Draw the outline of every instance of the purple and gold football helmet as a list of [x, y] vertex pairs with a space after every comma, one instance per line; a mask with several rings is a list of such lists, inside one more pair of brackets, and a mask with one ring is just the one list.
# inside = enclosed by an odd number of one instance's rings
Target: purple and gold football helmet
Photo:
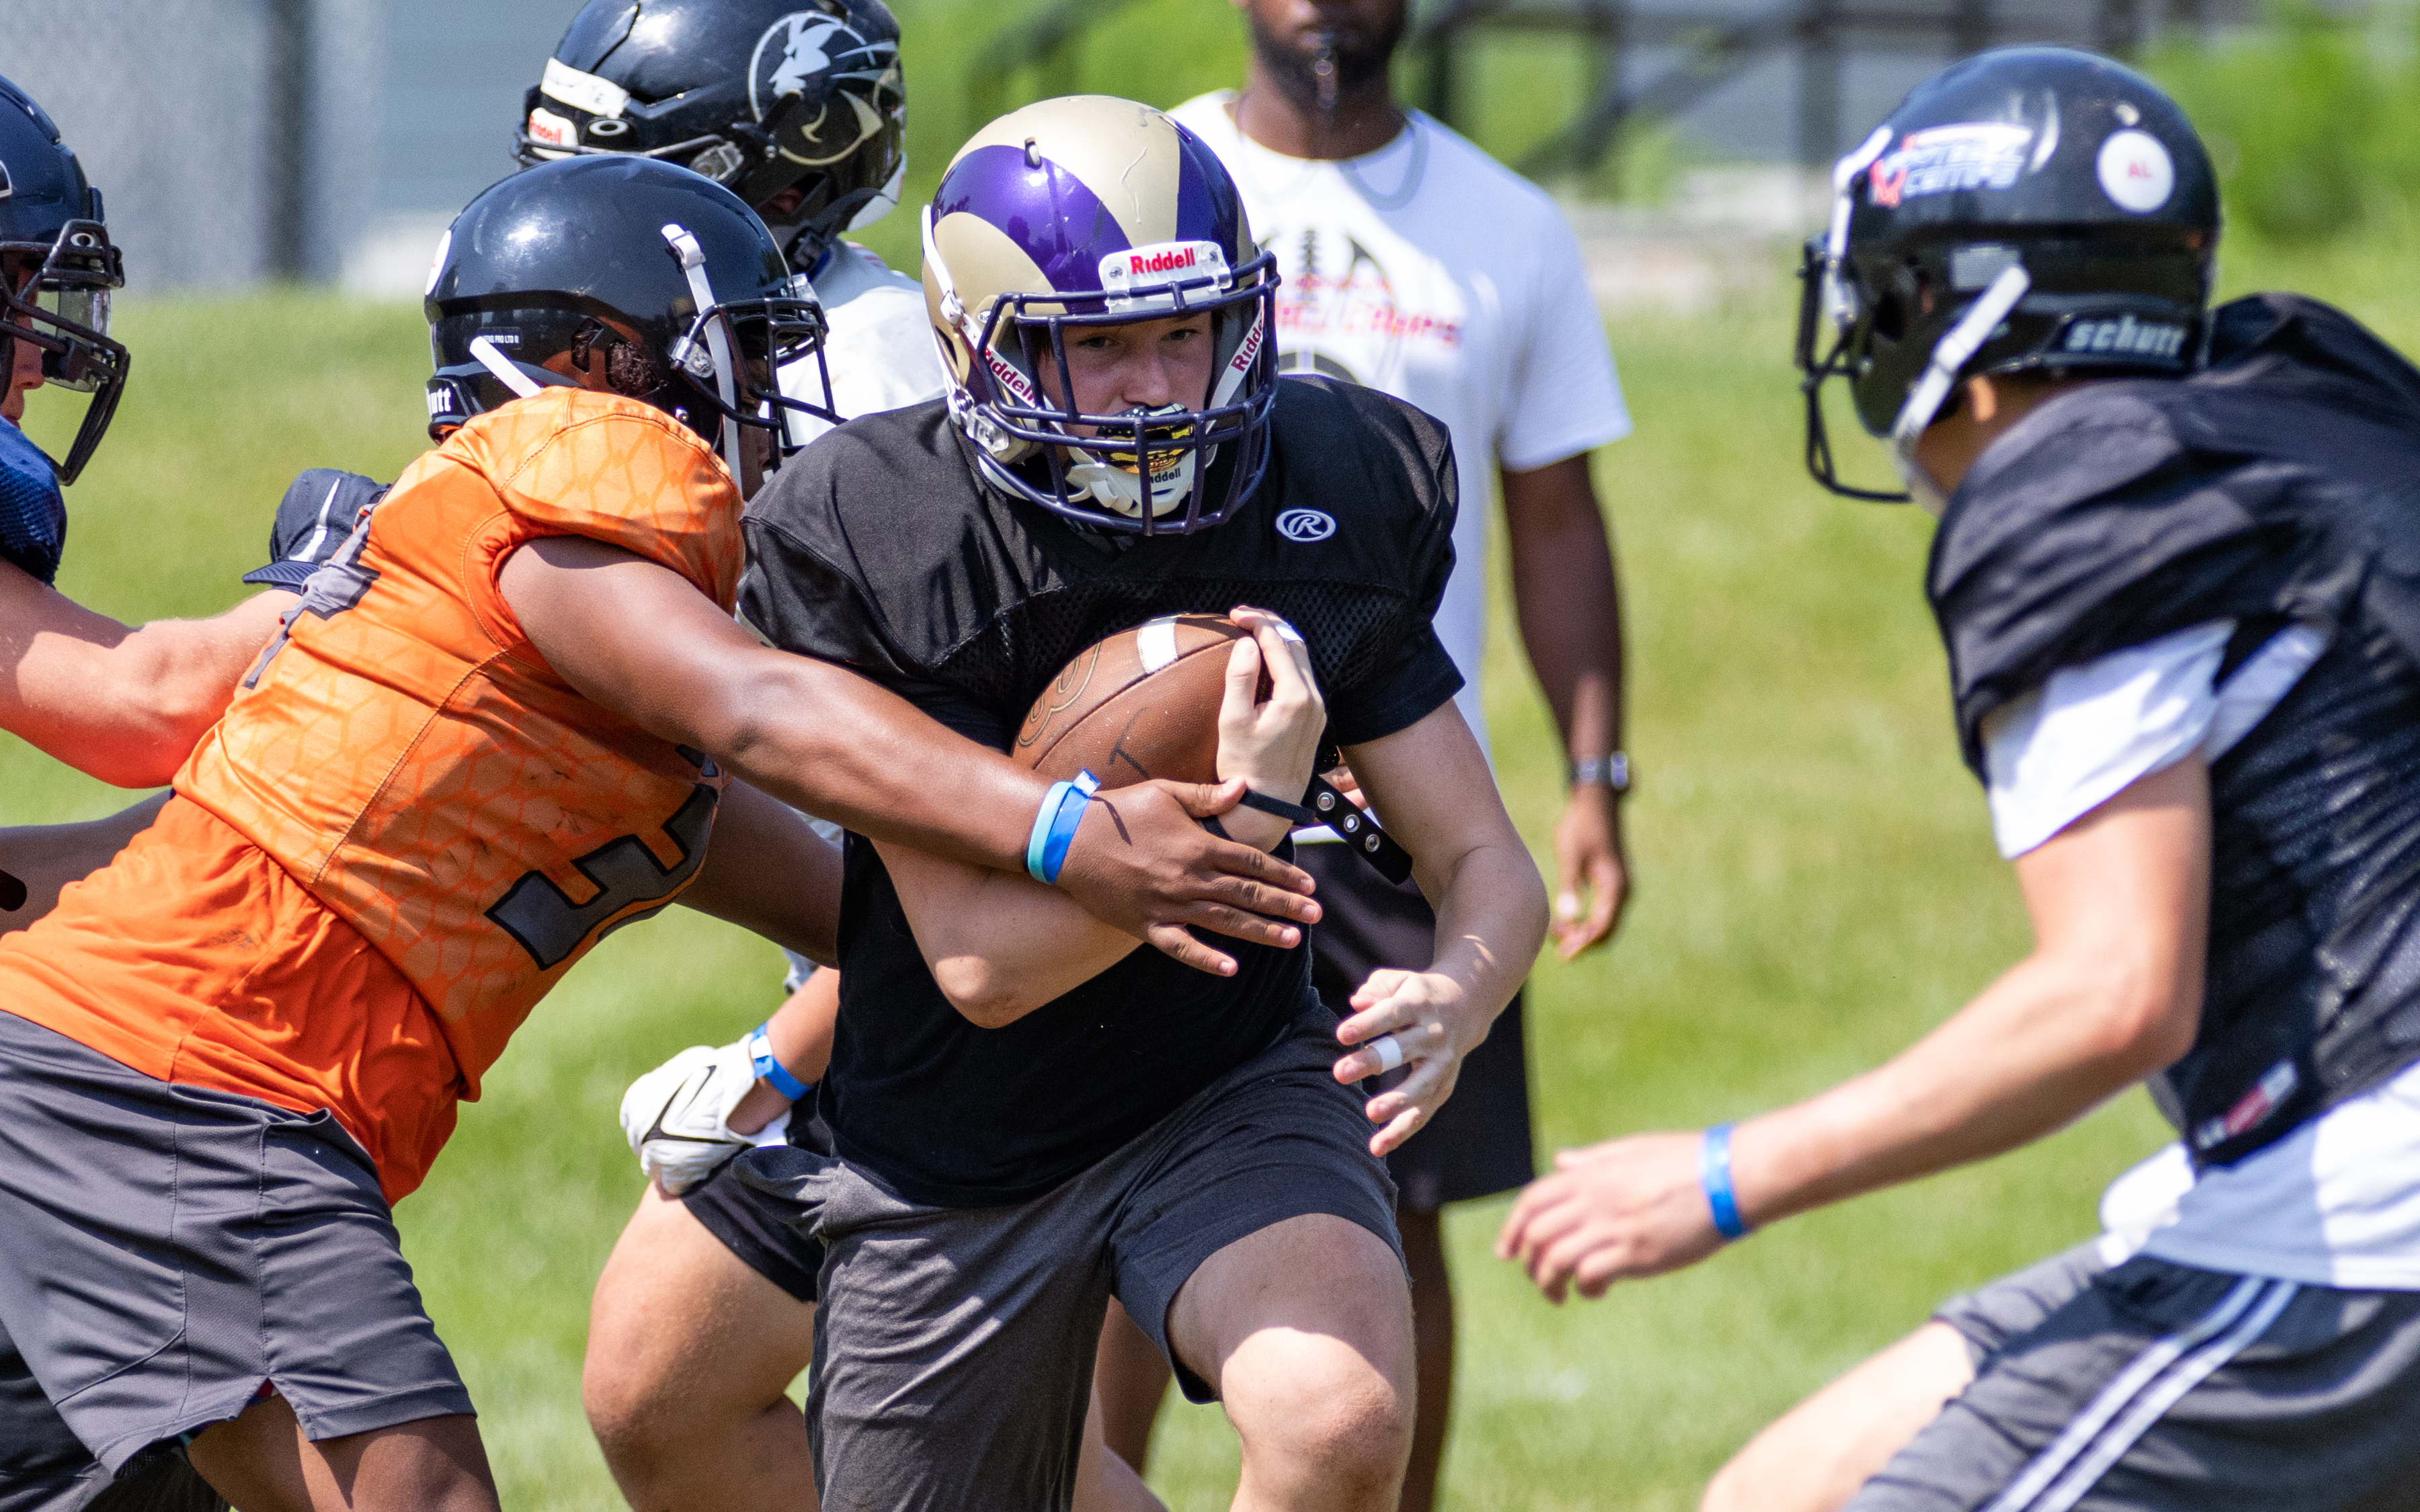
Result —
[[[1234, 182], [1207, 146], [1160, 112], [1128, 100], [1093, 95], [1041, 101], [1000, 118], [975, 135], [954, 158], [923, 218], [923, 285], [949, 382], [950, 414], [972, 444], [987, 482], [1086, 527], [1143, 534], [1191, 532], [1222, 522], [1251, 496], [1266, 468], [1275, 390], [1275, 261], [1254, 243]], [[1065, 353], [1070, 332], [1195, 314], [1211, 316], [1215, 358], [1209, 390], [1194, 404], [1110, 415], [1078, 412]], [[1064, 404], [1052, 403], [1036, 380], [1042, 363], [1054, 364]]]

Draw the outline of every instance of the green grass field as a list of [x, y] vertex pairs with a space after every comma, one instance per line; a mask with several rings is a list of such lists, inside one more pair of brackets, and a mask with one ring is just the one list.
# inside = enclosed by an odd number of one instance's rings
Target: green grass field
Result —
[[[2024, 948], [2025, 931], [2009, 874], [1991, 851], [1979, 793], [1954, 759], [1938, 649], [1918, 590], [1930, 523], [1917, 513], [1829, 501], [1803, 478], [1786, 346], [1785, 254], [1775, 253], [1775, 298], [1699, 320], [1626, 319], [1612, 332], [1639, 430], [1599, 460], [1621, 555], [1632, 650], [1631, 739], [1642, 777], [1627, 814], [1638, 895], [1616, 948], [1575, 965], [1538, 968], [1531, 1029], [1543, 1148], [1752, 1112], [1870, 1064], [1943, 1017]], [[1556, 1311], [1487, 1254], [1503, 1202], [1457, 1210], [1448, 1223], [1463, 1295], [1461, 1411], [1450, 1453], [1448, 1504], [1460, 1509], [1685, 1509], [1711, 1469], [1772, 1413], [1917, 1321], [1936, 1299], [2088, 1233], [2100, 1184], [2163, 1135], [2144, 1099], [2134, 1095], [2020, 1155], [1785, 1225], [1697, 1270]], [[683, 1044], [726, 1040], [774, 1003], [779, 969], [771, 948], [681, 911], [609, 940], [533, 1018], [425, 1189], [399, 1210], [409, 1255], [475, 1394], [511, 1508], [618, 1505], [580, 1416], [577, 1385], [589, 1287], [641, 1184], [613, 1121], [626, 1081]], [[261, 555], [270, 506], [297, 468], [335, 463], [388, 476], [418, 451], [426, 345], [413, 310], [272, 295], [136, 306], [123, 319], [138, 375], [115, 432], [74, 496], [65, 591], [126, 619], [215, 610]], [[1490, 662], [1500, 772], [1526, 834], [1544, 846], [1559, 776], [1549, 730], [1500, 613]], [[2420, 337], [2407, 252], [2374, 246], [2288, 266], [2257, 254], [2232, 260], [2233, 287], [2288, 282], [2342, 299], [2407, 346]], [[1222, 1507], [1233, 1484], [1233, 1443], [1216, 1409], [1181, 1409], [1169, 1417], [1154, 1480], [1175, 1507]], [[101, 813], [124, 800], [0, 735], [0, 822], [48, 822]]]

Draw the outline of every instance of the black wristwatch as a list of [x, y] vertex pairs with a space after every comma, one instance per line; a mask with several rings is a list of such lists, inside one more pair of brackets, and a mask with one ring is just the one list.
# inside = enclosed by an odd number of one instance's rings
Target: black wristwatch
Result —
[[1602, 785], [1618, 796], [1627, 793], [1633, 783], [1630, 762], [1626, 752], [1617, 751], [1606, 756], [1585, 758], [1572, 764], [1569, 768], [1569, 783], [1574, 789], [1584, 785]]

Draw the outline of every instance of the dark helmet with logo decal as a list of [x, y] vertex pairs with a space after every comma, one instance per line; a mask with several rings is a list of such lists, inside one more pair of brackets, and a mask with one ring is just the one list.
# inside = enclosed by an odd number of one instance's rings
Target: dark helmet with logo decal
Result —
[[[1237, 187], [1208, 146], [1158, 110], [1109, 96], [1081, 96], [1039, 101], [991, 122], [959, 149], [923, 216], [923, 271], [927, 305], [947, 378], [950, 415], [971, 444], [984, 478], [1001, 490], [1094, 529], [1147, 534], [1187, 532], [1218, 524], [1252, 496], [1266, 468], [1275, 390], [1275, 261], [1253, 241]], [[1066, 347], [1097, 328], [1191, 316], [1207, 316], [1213, 355], [1207, 393], [1157, 409], [1100, 415], [1077, 410]], [[1047, 363], [1056, 372], [1062, 401], [1048, 398], [1038, 377]]]
[[440, 245], [425, 300], [436, 371], [428, 386], [431, 438], [488, 410], [585, 374], [600, 375], [613, 390], [664, 409], [721, 448], [736, 477], [742, 476], [740, 436], [748, 427], [783, 434], [786, 410], [830, 413], [778, 393], [777, 367], [820, 349], [825, 321], [804, 275], [792, 273], [764, 223], [732, 193], [690, 171], [648, 158], [581, 157], [539, 165], [490, 185], [458, 216]]
[[46, 113], [12, 83], [0, 77], [0, 269], [5, 269], [5, 307], [0, 307], [0, 376], [13, 373], [16, 343], [22, 341], [40, 350], [44, 384], [85, 396], [82, 417], [54, 464], [59, 484], [73, 483], [103, 437], [127, 380], [131, 361], [126, 347], [108, 336], [111, 295], [123, 285], [121, 255], [108, 238], [101, 193], [87, 183], [79, 162]]
[[1852, 497], [1900, 501], [1910, 496], [1848, 487], [1837, 477], [1820, 403], [1824, 380], [1845, 376], [1865, 429], [1891, 440], [1912, 489], [1925, 490], [1911, 452], [1924, 428], [1953, 410], [1959, 380], [1977, 374], [2184, 374], [2199, 361], [2221, 218], [2215, 177], [2206, 149], [2180, 108], [2150, 80], [2111, 60], [2069, 48], [2025, 47], [1991, 51], [1952, 66], [1916, 88], [1861, 147], [1836, 165], [1830, 227], [1807, 245], [1796, 354], [1807, 404], [1807, 463], [1819, 483]]
[[573, 155], [637, 153], [681, 163], [726, 186], [762, 214], [795, 268], [809, 271], [841, 232], [873, 224], [895, 207], [904, 175], [905, 99], [897, 23], [880, 0], [589, 0], [575, 17], [525, 101], [516, 155], [525, 164]]

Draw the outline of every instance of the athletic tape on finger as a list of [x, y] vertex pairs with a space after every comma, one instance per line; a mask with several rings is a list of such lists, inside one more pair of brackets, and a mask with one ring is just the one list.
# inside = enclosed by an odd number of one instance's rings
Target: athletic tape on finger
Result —
[[1370, 1042], [1369, 1048], [1377, 1054], [1380, 1061], [1379, 1073], [1390, 1072], [1404, 1064], [1406, 1057], [1400, 1042], [1394, 1035], [1388, 1034]]

